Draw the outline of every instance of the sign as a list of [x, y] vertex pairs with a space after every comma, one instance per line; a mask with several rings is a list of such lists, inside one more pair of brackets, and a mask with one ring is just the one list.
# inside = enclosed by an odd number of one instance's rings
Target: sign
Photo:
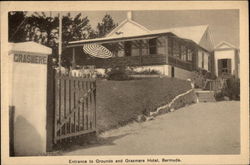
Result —
[[25, 63], [41, 64], [47, 64], [47, 56], [30, 55], [24, 54], [14, 54], [14, 62]]

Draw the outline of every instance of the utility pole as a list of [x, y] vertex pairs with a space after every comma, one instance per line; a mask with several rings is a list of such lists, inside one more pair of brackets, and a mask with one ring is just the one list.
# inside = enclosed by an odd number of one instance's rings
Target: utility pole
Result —
[[59, 43], [58, 41], [59, 47], [59, 52], [58, 50], [59, 56], [59, 69], [61, 72], [61, 60], [62, 46], [62, 17], [60, 12], [58, 13], [59, 21]]

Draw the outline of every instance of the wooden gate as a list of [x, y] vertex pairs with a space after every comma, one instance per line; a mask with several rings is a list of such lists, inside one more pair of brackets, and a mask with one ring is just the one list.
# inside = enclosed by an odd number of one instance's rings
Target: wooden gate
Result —
[[78, 77], [56, 73], [55, 76], [55, 101], [54, 124], [54, 144], [66, 139], [70, 140], [74, 137], [93, 132], [95, 132], [96, 128], [96, 80], [93, 78], [88, 78]]

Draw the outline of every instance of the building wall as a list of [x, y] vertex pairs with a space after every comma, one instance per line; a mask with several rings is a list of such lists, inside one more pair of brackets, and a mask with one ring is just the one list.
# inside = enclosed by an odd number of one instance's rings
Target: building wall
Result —
[[198, 67], [201, 68], [202, 68], [202, 51], [200, 49], [198, 52], [198, 60], [197, 58], [198, 63]]
[[[189, 71], [176, 67], [174, 67], [174, 77], [177, 78], [184, 80], [186, 80], [192, 78], [193, 73]], [[169, 71], [168, 75], [171, 76], [172, 68], [172, 66], [169, 66]]]
[[[197, 60], [198, 64], [198, 68], [201, 68], [206, 70], [209, 71], [209, 55], [211, 55], [207, 52], [203, 50], [199, 49], [198, 52], [198, 58]], [[202, 65], [203, 62], [203, 67]]]
[[204, 52], [204, 69], [208, 71], [209, 70], [208, 66], [209, 60], [208, 62], [209, 58], [209, 54], [206, 52]]
[[215, 70], [215, 75], [218, 76], [218, 60], [221, 59], [231, 59], [231, 68], [232, 74], [236, 74], [236, 73], [238, 69], [238, 67], [236, 71], [236, 66], [237, 68], [235, 61], [235, 50], [233, 49], [231, 50], [216, 50], [214, 53], [214, 60], [215, 60], [214, 62], [215, 66], [214, 64]]

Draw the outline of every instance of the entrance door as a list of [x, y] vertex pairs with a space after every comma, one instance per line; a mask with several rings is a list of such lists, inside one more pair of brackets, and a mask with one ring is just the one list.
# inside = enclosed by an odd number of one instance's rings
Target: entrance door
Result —
[[231, 74], [231, 59], [222, 59], [218, 60], [218, 76], [229, 75]]

